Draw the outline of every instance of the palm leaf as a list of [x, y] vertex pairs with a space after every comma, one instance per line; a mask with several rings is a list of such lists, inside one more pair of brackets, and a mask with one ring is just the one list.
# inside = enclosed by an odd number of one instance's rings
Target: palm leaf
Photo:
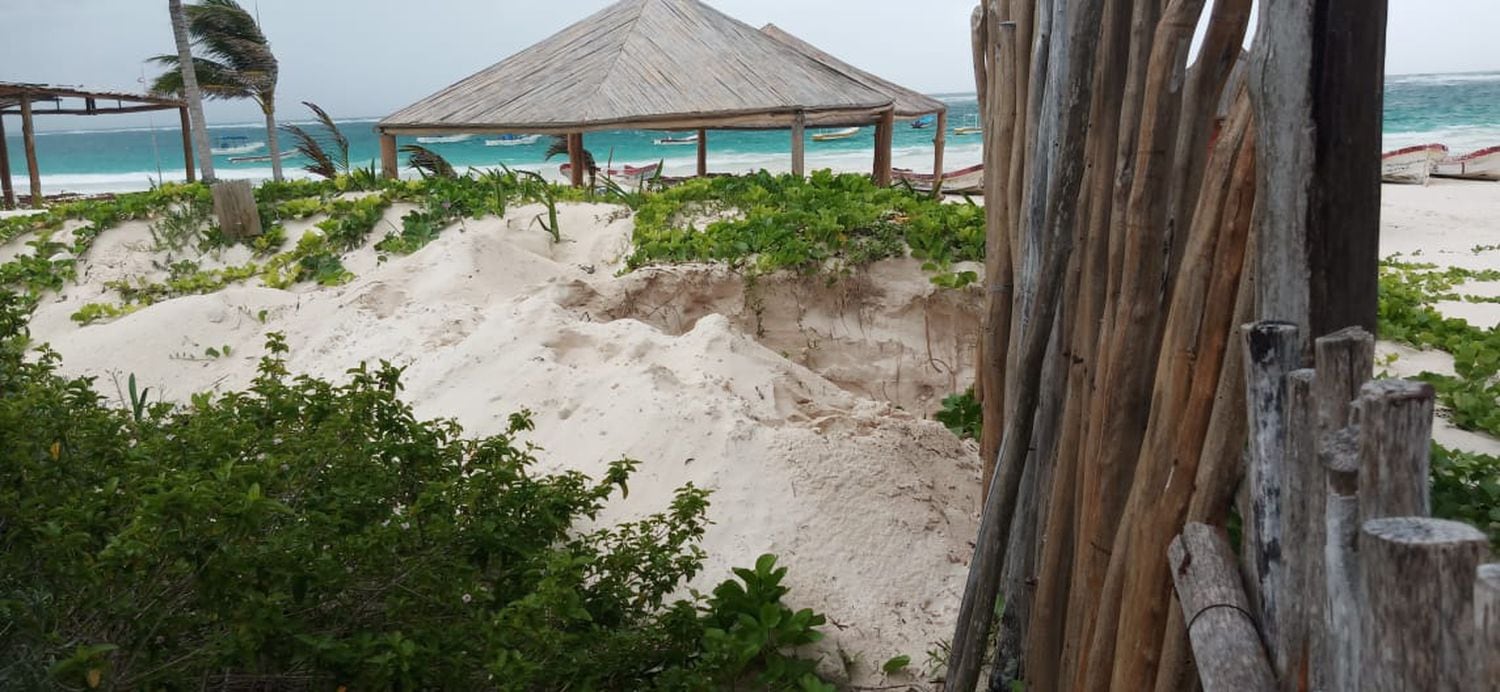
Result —
[[[230, 68], [220, 63], [206, 58], [194, 57], [193, 62], [200, 89], [205, 98], [216, 99], [229, 99], [254, 98], [255, 92], [243, 82], [241, 76]], [[154, 94], [169, 96], [181, 96], [183, 89], [183, 83], [178, 56], [174, 54], [163, 54], [147, 60], [167, 68], [153, 80], [149, 90]]]
[[302, 104], [309, 108], [323, 127], [339, 153], [343, 169], [348, 170], [349, 142], [328, 113], [315, 103], [305, 100]]
[[456, 172], [450, 163], [439, 154], [425, 147], [414, 144], [401, 146], [400, 151], [408, 154], [408, 166], [420, 172], [423, 176], [446, 177], [451, 178], [456, 176]]
[[[550, 160], [555, 156], [569, 156], [567, 138], [565, 135], [554, 135], [544, 155], [544, 160]], [[588, 149], [584, 149], [583, 153], [584, 165], [591, 172], [597, 171], [598, 167], [593, 155]]]
[[338, 176], [339, 170], [332, 159], [321, 144], [313, 135], [303, 128], [294, 124], [282, 124], [280, 129], [292, 136], [296, 144], [294, 148], [302, 156], [311, 161], [303, 168], [308, 172], [326, 179], [333, 179]]

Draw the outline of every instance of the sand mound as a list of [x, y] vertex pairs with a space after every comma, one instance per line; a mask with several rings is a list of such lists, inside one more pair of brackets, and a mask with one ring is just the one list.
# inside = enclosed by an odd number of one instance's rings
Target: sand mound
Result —
[[[520, 207], [504, 218], [465, 222], [414, 255], [382, 259], [370, 246], [351, 253], [344, 263], [359, 277], [346, 286], [285, 291], [246, 286], [157, 304], [110, 323], [79, 327], [67, 319], [81, 304], [109, 297], [103, 281], [160, 271], [143, 223], [107, 232], [82, 263], [83, 282], [43, 305], [33, 321], [34, 336], [58, 349], [68, 372], [100, 376], [100, 390], [114, 396], [112, 378], [130, 374], [170, 399], [183, 400], [197, 391], [243, 388], [253, 375], [268, 331], [285, 333], [293, 370], [335, 380], [359, 361], [384, 359], [406, 367], [405, 394], [423, 417], [456, 417], [472, 435], [498, 432], [515, 409], [533, 410], [544, 463], [598, 475], [609, 461], [625, 456], [643, 461], [626, 500], [606, 520], [662, 510], [675, 489], [687, 481], [712, 490], [704, 587], [764, 552], [775, 552], [789, 568], [793, 605], [814, 607], [832, 617], [824, 665], [859, 682], [877, 679], [880, 663], [901, 653], [922, 664], [926, 652], [950, 635], [976, 527], [978, 466], [976, 452], [927, 417], [942, 397], [966, 385], [978, 322], [971, 295], [935, 289], [912, 262], [885, 262], [841, 281], [790, 276], [760, 277], [754, 284], [713, 266], [660, 269], [617, 276], [633, 224], [616, 206], [569, 205], [563, 216], [561, 245], [528, 224], [540, 210]], [[386, 220], [399, 226], [399, 207]]]

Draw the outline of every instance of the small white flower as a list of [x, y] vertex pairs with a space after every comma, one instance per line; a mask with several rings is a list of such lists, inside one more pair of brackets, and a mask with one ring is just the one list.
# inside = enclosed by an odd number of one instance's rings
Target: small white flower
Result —
[[408, 522], [402, 522], [401, 524], [401, 528], [405, 530], [410, 528], [410, 523]]
[[470, 594], [466, 593], [462, 595], [462, 602], [466, 604], [472, 601], [472, 597]]

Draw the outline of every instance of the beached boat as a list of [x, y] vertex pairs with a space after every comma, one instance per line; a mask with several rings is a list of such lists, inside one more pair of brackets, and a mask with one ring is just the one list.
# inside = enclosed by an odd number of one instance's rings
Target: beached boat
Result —
[[660, 145], [688, 145], [698, 143], [699, 139], [697, 133], [682, 137], [666, 137], [655, 140], [653, 144]]
[[953, 135], [965, 136], [982, 134], [983, 130], [982, 127], [974, 126], [961, 126], [963, 127], [958, 127], [953, 130]]
[[[600, 169], [600, 173], [612, 178], [653, 178], [660, 169], [660, 163], [639, 167], [625, 165], [620, 168]], [[565, 163], [560, 166], [560, 172], [566, 176], [571, 174], [572, 169], [571, 164]]]
[[537, 143], [540, 139], [542, 135], [522, 135], [506, 134], [498, 138], [486, 139], [484, 143], [486, 147], [511, 146], [523, 146]]
[[1388, 183], [1411, 184], [1425, 184], [1432, 173], [1437, 163], [1447, 157], [1448, 151], [1446, 146], [1439, 144], [1425, 144], [1400, 149], [1385, 153], [1382, 157], [1382, 181]]
[[472, 138], [473, 134], [457, 134], [459, 135], [418, 137], [416, 141], [420, 144], [444, 144], [464, 142]]
[[[267, 153], [267, 155], [251, 156], [241, 156], [228, 158], [228, 161], [232, 163], [259, 163], [270, 162], [273, 157]], [[278, 158], [284, 160], [298, 155], [298, 151], [294, 150], [281, 152]]]
[[936, 114], [930, 114], [921, 117], [911, 123], [911, 127], [914, 129], [924, 129], [934, 125], [936, 121]]
[[264, 148], [266, 143], [262, 141], [250, 142], [246, 136], [225, 136], [220, 138], [210, 150], [213, 156], [228, 156], [246, 154]]
[[[983, 164], [978, 164], [973, 166], [944, 173], [942, 187], [943, 192], [960, 193], [975, 193], [982, 192], [983, 184]], [[933, 174], [916, 172], [909, 169], [895, 168], [892, 172], [893, 181], [910, 185], [914, 190], [926, 192], [932, 190], [935, 178]]]
[[859, 133], [861, 128], [857, 127], [851, 127], [843, 129], [827, 132], [822, 132], [811, 135], [811, 139], [818, 142], [840, 140], [849, 138]]
[[1433, 175], [1439, 177], [1482, 180], [1500, 181], [1500, 146], [1482, 149], [1462, 156], [1446, 158], [1436, 163]]

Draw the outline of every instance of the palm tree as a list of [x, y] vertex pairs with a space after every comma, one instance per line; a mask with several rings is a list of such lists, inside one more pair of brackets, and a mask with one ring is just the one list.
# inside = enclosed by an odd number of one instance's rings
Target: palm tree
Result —
[[275, 91], [278, 75], [278, 64], [256, 20], [234, 0], [201, 0], [184, 8], [187, 30], [201, 55], [186, 55], [181, 49], [177, 55], [159, 55], [150, 60], [169, 69], [156, 78], [151, 89], [154, 93], [176, 95], [187, 91], [182, 64], [189, 59], [194, 67], [191, 72], [204, 96], [211, 99], [252, 99], [261, 107], [266, 121], [267, 138], [274, 179], [280, 181], [282, 176], [275, 118]]
[[[191, 126], [193, 130], [191, 134], [202, 178], [206, 182], [213, 182], [215, 177], [211, 150], [207, 134], [206, 122], [202, 109], [201, 95], [195, 74], [190, 71], [183, 71], [179, 78], [183, 86], [182, 91], [188, 106]], [[169, 0], [169, 10], [179, 59], [181, 63], [188, 63], [192, 57], [187, 24], [180, 0]]]

